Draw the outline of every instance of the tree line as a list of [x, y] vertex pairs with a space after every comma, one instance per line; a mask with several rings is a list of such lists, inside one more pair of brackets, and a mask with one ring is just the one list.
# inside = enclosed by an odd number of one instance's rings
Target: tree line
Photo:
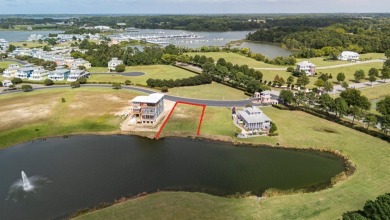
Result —
[[375, 200], [367, 200], [362, 210], [353, 211], [344, 213], [342, 217], [343, 219], [344, 220], [353, 220], [384, 219], [389, 219], [390, 213], [390, 193], [386, 193], [386, 194], [378, 196]]
[[309, 19], [299, 18], [300, 24], [292, 26], [290, 21], [281, 22], [273, 26], [267, 28], [263, 28], [247, 35], [247, 40], [275, 43], [281, 44], [288, 49], [297, 49], [302, 50], [298, 56], [307, 58], [339, 54], [343, 50], [351, 50], [360, 53], [377, 52], [382, 53], [390, 48], [390, 30], [389, 26], [390, 22], [390, 18], [372, 19], [366, 20], [354, 18], [344, 19], [335, 19], [334, 22], [329, 22], [327, 26], [322, 26], [327, 23], [317, 20], [312, 26], [308, 25], [303, 25], [305, 21], [309, 23]]
[[162, 79], [155, 79], [149, 78], [146, 82], [149, 87], [160, 87], [158, 88], [166, 87], [171, 88], [175, 87], [192, 86], [200, 85], [205, 84], [210, 84], [212, 81], [212, 76], [208, 74], [203, 73], [192, 77], [180, 79], [172, 80], [174, 79], [165, 80], [167, 79], [160, 80]]

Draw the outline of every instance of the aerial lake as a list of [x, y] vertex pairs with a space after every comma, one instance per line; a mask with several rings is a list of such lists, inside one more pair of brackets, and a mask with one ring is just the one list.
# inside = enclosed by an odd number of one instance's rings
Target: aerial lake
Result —
[[260, 196], [267, 188], [290, 189], [306, 189], [328, 184], [331, 178], [344, 170], [344, 160], [332, 154], [305, 150], [294, 150], [264, 147], [234, 146], [233, 144], [183, 138], [169, 138], [154, 140], [133, 136], [73, 136], [65, 138], [53, 138], [28, 142], [0, 150], [0, 219], [62, 219], [81, 209], [96, 206], [104, 202], [112, 203], [117, 198], [134, 196], [143, 192], [155, 192], [159, 190], [175, 190], [203, 192], [219, 196], [224, 196], [248, 192]]

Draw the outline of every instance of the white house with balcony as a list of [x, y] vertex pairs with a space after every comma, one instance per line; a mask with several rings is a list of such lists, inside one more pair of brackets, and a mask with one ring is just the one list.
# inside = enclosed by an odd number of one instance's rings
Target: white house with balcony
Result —
[[10, 64], [3, 72], [2, 76], [7, 78], [11, 78], [15, 77], [19, 68], [20, 68], [18, 64]]
[[80, 78], [88, 78], [90, 75], [90, 73], [85, 71], [86, 70], [72, 69], [70, 71], [69, 77], [68, 75], [67, 81], [75, 81]]
[[355, 61], [360, 59], [360, 55], [358, 53], [351, 51], [343, 51], [338, 57], [339, 60], [350, 61]]
[[119, 58], [112, 58], [112, 60], [108, 62], [108, 70], [111, 71], [115, 71], [116, 66], [121, 65], [119, 64], [123, 64], [123, 61], [118, 59]]
[[25, 64], [27, 65], [23, 65], [22, 68], [20, 68], [18, 69], [15, 77], [22, 79], [28, 79], [31, 75], [33, 72], [35, 68], [34, 65], [30, 64]]
[[237, 111], [237, 115], [238, 119], [242, 121], [245, 129], [250, 131], [257, 130], [269, 130], [271, 126], [271, 119], [266, 115], [258, 108], [254, 106], [253, 107], [249, 107], [242, 109], [244, 110]]
[[68, 77], [70, 73], [70, 70], [65, 68], [61, 66], [60, 67], [56, 67], [56, 70], [49, 72], [48, 78], [54, 81], [62, 81], [67, 80]]
[[138, 96], [131, 100], [132, 106], [132, 112], [131, 110], [132, 115], [136, 118], [137, 123], [146, 124], [155, 124], [157, 120], [160, 115], [164, 110], [164, 94], [160, 93], [154, 93], [147, 96]]
[[47, 77], [49, 73], [47, 73], [49, 72], [42, 67], [43, 66], [37, 66], [39, 67], [35, 67], [32, 73], [28, 79], [31, 80], [42, 80]]
[[316, 65], [312, 63], [309, 61], [303, 61], [299, 63], [298, 63], [296, 67], [296, 70], [300, 72], [303, 71], [308, 75], [314, 75], [316, 72]]

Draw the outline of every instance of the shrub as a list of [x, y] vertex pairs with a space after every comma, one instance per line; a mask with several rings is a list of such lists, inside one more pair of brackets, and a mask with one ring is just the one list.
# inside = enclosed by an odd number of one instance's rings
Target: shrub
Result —
[[0, 87], [3, 87], [3, 84], [0, 80]]
[[164, 86], [161, 88], [161, 92], [168, 92], [168, 87], [166, 86]]
[[127, 80], [123, 83], [125, 83], [125, 85], [132, 85], [132, 82], [129, 80]]
[[121, 65], [117, 65], [115, 68], [115, 71], [118, 72], [124, 72], [126, 67], [124, 64], [119, 64]]
[[22, 79], [18, 78], [14, 78], [10, 81], [14, 84], [19, 84], [23, 82]]
[[86, 84], [87, 83], [87, 79], [83, 77], [80, 78], [76, 80], [81, 84]]
[[21, 89], [25, 92], [28, 92], [33, 90], [33, 87], [30, 85], [22, 85]]
[[54, 84], [54, 82], [50, 79], [45, 79], [44, 81], [44, 85], [49, 86]]
[[117, 89], [117, 90], [122, 88], [122, 87], [120, 83], [113, 83], [112, 85], [113, 89]]
[[79, 88], [80, 87], [80, 83], [77, 81], [73, 82], [69, 85], [73, 88]]
[[277, 127], [275, 123], [271, 121], [271, 127], [269, 131], [270, 134], [274, 134], [277, 129]]
[[294, 68], [292, 67], [288, 67], [287, 70], [287, 72], [292, 72], [290, 73], [294, 72]]
[[65, 103], [66, 102], [65, 98], [62, 97], [61, 99], [62, 103]]

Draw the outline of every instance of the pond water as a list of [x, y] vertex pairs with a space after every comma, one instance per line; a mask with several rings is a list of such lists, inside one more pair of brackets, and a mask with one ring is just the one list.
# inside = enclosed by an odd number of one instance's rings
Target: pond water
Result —
[[63, 31], [58, 31], [52, 30], [46, 31], [5, 31], [1, 30], [0, 33], [0, 38], [2, 38], [8, 41], [9, 42], [13, 42], [26, 41], [31, 34], [40, 34], [46, 36], [47, 36], [51, 33], [63, 33]]
[[274, 58], [278, 56], [281, 56], [286, 57], [291, 55], [292, 53], [293, 52], [289, 50], [278, 46], [276, 45], [263, 43], [253, 42], [243, 42], [240, 46], [240, 48], [250, 48], [251, 51], [255, 53], [260, 53], [270, 58]]
[[[180, 138], [168, 138], [157, 141], [134, 136], [121, 136], [74, 136], [66, 138], [52, 138], [24, 143], [0, 151], [0, 219], [62, 219], [82, 208], [95, 206], [103, 202], [111, 202], [124, 196], [133, 196], [143, 192], [154, 192], [158, 190], [179, 190], [204, 192], [220, 196], [249, 192], [260, 196], [267, 188], [298, 189], [327, 184], [331, 178], [344, 170], [343, 160], [329, 153], [325, 153], [301, 150], [290, 150], [262, 147], [257, 148], [245, 147], [236, 147], [232, 144]], [[21, 183], [21, 171], [24, 171], [34, 190], [27, 192], [20, 190], [16, 194], [11, 187]]]

